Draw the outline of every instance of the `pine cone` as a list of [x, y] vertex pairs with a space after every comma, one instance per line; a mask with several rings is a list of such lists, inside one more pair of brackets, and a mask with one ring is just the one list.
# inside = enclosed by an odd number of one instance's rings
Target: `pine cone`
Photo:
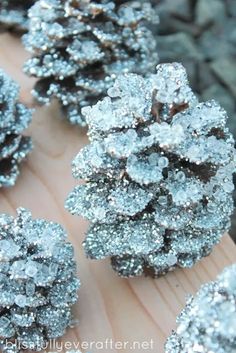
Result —
[[0, 340], [6, 344], [6, 352], [8, 347], [7, 342], [14, 342], [19, 350], [24, 349], [41, 350], [48, 340], [62, 336], [71, 320], [71, 306], [76, 302], [79, 282], [76, 276], [76, 265], [73, 256], [73, 246], [67, 241], [64, 229], [58, 224], [40, 219], [33, 220], [30, 213], [24, 209], [17, 209], [18, 215], [16, 219], [8, 215], [0, 214], [0, 267], [1, 271], [0, 282], [1, 287], [0, 298]]
[[57, 97], [64, 108], [66, 115], [71, 122], [76, 124], [85, 125], [85, 121], [81, 115], [81, 107], [93, 104], [99, 99], [104, 96], [118, 74], [126, 72], [134, 72], [142, 74], [154, 70], [157, 60], [155, 40], [150, 31], [145, 26], [145, 21], [155, 22], [157, 18], [148, 1], [141, 2], [122, 0], [95, 0], [69, 0], [65, 1], [59, 0], [40, 0], [29, 10], [30, 24], [29, 33], [24, 36], [23, 40], [26, 47], [34, 56], [25, 64], [24, 70], [28, 75], [37, 77], [39, 79], [32, 93], [40, 103], [48, 103], [52, 97]]
[[32, 115], [32, 111], [27, 108], [22, 104], [18, 102], [19, 88], [17, 84], [6, 74], [0, 69], [0, 187], [8, 187], [14, 185], [19, 174], [19, 163], [25, 158], [32, 148], [31, 138], [20, 135], [28, 126], [31, 121]]
[[195, 297], [190, 297], [187, 302], [187, 305], [177, 319], [178, 328], [168, 339], [165, 348], [165, 353], [197, 353], [201, 352], [210, 353], [233, 353], [236, 349], [236, 264], [225, 269], [222, 274], [218, 276], [216, 281], [208, 283], [202, 286]]
[[233, 210], [232, 193], [233, 188], [232, 173], [235, 169], [234, 152], [234, 141], [226, 126], [227, 114], [214, 100], [200, 104], [189, 86], [185, 70], [180, 63], [157, 65], [157, 74], [148, 79], [132, 74], [121, 76], [107, 93], [110, 95], [92, 107], [82, 109], [88, 124], [91, 143], [80, 151], [73, 163], [74, 178], [85, 179], [86, 184], [77, 186], [67, 199], [66, 207], [71, 213], [84, 216], [93, 223], [88, 232], [84, 245], [85, 252], [91, 259], [102, 259], [110, 255], [113, 267], [121, 276], [137, 276], [143, 273], [158, 276], [176, 267], [190, 267], [204, 256], [208, 255], [230, 225], [230, 216]]
[[30, 7], [34, 4], [35, 0], [26, 0], [22, 1], [16, 0], [2, 0], [0, 6], [0, 26], [4, 28], [8, 28], [13, 29], [20, 31], [26, 31], [28, 27], [28, 22], [27, 13]]

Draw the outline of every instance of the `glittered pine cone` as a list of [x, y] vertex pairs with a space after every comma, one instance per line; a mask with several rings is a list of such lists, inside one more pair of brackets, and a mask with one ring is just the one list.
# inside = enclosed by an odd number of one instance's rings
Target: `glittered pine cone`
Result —
[[117, 75], [126, 72], [133, 72], [141, 74], [154, 71], [157, 59], [155, 38], [146, 26], [146, 22], [157, 22], [158, 19], [148, 0], [140, 2], [123, 0], [72, 0], [63, 1], [59, 0], [38, 0], [29, 12], [30, 22], [29, 33], [25, 35], [23, 39], [25, 46], [32, 54], [32, 58], [27, 61], [24, 67], [25, 74], [39, 78], [32, 93], [40, 103], [48, 103], [54, 97], [58, 98], [70, 122], [76, 124], [85, 125], [85, 121], [81, 114], [81, 107], [93, 104], [106, 95], [107, 88], [111, 87]]
[[76, 179], [85, 179], [85, 184], [77, 186], [67, 199], [66, 207], [73, 214], [81, 215], [92, 222], [83, 246], [87, 255], [90, 259], [103, 259], [110, 256], [114, 270], [123, 276], [136, 276], [145, 273], [156, 277], [178, 266], [191, 267], [204, 256], [208, 255], [230, 225], [230, 216], [233, 210], [232, 193], [233, 189], [232, 174], [235, 169], [235, 158], [234, 141], [226, 126], [227, 114], [215, 100], [199, 103], [189, 86], [185, 69], [179, 63], [158, 65], [156, 74], [147, 79], [134, 74], [124, 75], [117, 79], [113, 88], [109, 89], [108, 96], [94, 106], [82, 109], [89, 127], [90, 144], [81, 150], [73, 162], [73, 174]]
[[236, 265], [232, 265], [224, 270], [222, 274], [217, 277], [216, 281], [204, 284], [198, 292], [195, 297], [190, 297], [187, 302], [186, 306], [177, 319], [177, 330], [168, 339], [165, 348], [166, 353], [228, 353], [232, 353], [236, 351]]
[[17, 0], [1, 0], [0, 7], [0, 25], [1, 29], [4, 28], [11, 29], [22, 32], [22, 31], [26, 31], [28, 27], [28, 22], [27, 13], [30, 7], [34, 4], [35, 0], [25, 0], [21, 1]]
[[19, 88], [17, 84], [2, 70], [0, 70], [0, 187], [8, 187], [14, 185], [19, 174], [19, 164], [28, 154], [32, 148], [31, 138], [29, 137], [22, 136], [22, 132], [27, 128], [32, 118], [32, 111], [24, 106], [24, 105], [18, 102]]
[[71, 321], [71, 306], [77, 301], [77, 292], [79, 285], [79, 281], [76, 276], [76, 268], [73, 247], [67, 240], [67, 236], [63, 228], [58, 224], [40, 219], [32, 219], [30, 212], [24, 209], [18, 209], [16, 218], [4, 214], [0, 214], [0, 332], [0, 339], [6, 346], [5, 350], [7, 353], [7, 342], [13, 342], [19, 350], [24, 349], [41, 350], [49, 340], [62, 336]]

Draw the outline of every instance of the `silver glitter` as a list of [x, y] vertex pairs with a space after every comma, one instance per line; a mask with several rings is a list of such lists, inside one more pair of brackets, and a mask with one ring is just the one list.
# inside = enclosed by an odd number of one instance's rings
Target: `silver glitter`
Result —
[[16, 31], [26, 31], [28, 28], [28, 22], [27, 13], [29, 9], [35, 2], [35, 0], [26, 0], [22, 1], [16, 0], [1, 0], [0, 9], [0, 26], [1, 28], [12, 29]]
[[19, 174], [19, 164], [28, 154], [32, 148], [31, 138], [22, 135], [23, 131], [27, 128], [32, 118], [32, 111], [24, 106], [24, 105], [18, 102], [19, 92], [19, 87], [4, 71], [0, 69], [0, 187], [9, 187], [14, 185]]
[[146, 79], [133, 73], [119, 77], [112, 88], [108, 90], [109, 95], [92, 107], [82, 109], [89, 127], [90, 144], [81, 150], [73, 162], [73, 174], [76, 179], [85, 179], [85, 184], [77, 186], [67, 199], [66, 208], [73, 214], [82, 215], [92, 222], [84, 244], [86, 254], [93, 259], [111, 258], [113, 268], [122, 276], [135, 276], [143, 273], [157, 276], [177, 267], [191, 267], [204, 256], [208, 255], [230, 225], [230, 216], [233, 209], [232, 194], [233, 188], [232, 175], [235, 169], [235, 158], [234, 141], [226, 126], [227, 114], [215, 101], [199, 103], [189, 86], [185, 70], [180, 63], [158, 65], [156, 75]]
[[15, 341], [18, 347], [40, 350], [48, 340], [62, 336], [71, 321], [71, 307], [77, 300], [77, 291], [79, 287], [79, 281], [76, 276], [76, 265], [73, 256], [73, 247], [67, 240], [67, 236], [63, 228], [58, 224], [41, 219], [31, 219], [31, 213], [21, 207], [17, 212], [16, 218], [4, 214], [0, 214], [0, 335], [1, 340], [7, 353], [7, 341]]
[[236, 264], [227, 268], [217, 277], [216, 281], [208, 283], [202, 286], [195, 297], [190, 297], [187, 302], [186, 306], [177, 319], [177, 330], [168, 339], [165, 346], [165, 353], [234, 353], [236, 350]]
[[29, 12], [30, 24], [29, 33], [24, 36], [23, 41], [26, 47], [32, 54], [32, 58], [27, 61], [24, 67], [24, 72], [39, 79], [33, 91], [33, 95], [39, 102], [48, 104], [54, 96], [59, 100], [70, 122], [75, 124], [86, 125], [85, 120], [81, 114], [81, 108], [94, 103], [106, 95], [107, 89], [113, 85], [114, 81], [119, 74], [131, 72], [142, 74], [154, 71], [158, 58], [156, 51], [156, 42], [151, 32], [146, 26], [146, 22], [157, 23], [158, 19], [148, 0], [140, 2], [136, 1], [103, 0], [99, 1], [63, 0], [38, 0]]

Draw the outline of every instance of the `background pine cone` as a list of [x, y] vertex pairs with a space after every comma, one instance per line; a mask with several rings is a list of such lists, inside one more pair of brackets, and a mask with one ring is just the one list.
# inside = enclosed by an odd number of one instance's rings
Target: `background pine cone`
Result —
[[19, 163], [25, 158], [32, 148], [31, 138], [20, 135], [28, 126], [32, 118], [32, 111], [24, 106], [24, 105], [18, 102], [19, 88], [17, 84], [6, 74], [0, 69], [0, 187], [8, 187], [14, 185], [19, 174]]
[[236, 347], [236, 330], [235, 332], [236, 323], [236, 264], [225, 269], [222, 274], [218, 276], [217, 280], [203, 285], [194, 298], [190, 297], [185, 308], [178, 317], [177, 322], [178, 326], [176, 331], [168, 338], [165, 349], [166, 353], [210, 352], [215, 353], [231, 353], [235, 351]]
[[25, 0], [21, 1], [17, 0], [1, 0], [0, 9], [0, 27], [14, 29], [20, 31], [26, 31], [28, 27], [28, 22], [27, 13], [30, 7], [34, 4], [35, 0]]
[[1, 271], [0, 282], [1, 287], [0, 298], [0, 339], [3, 343], [7, 341], [16, 343], [19, 350], [24, 349], [40, 350], [47, 341], [62, 336], [71, 321], [71, 306], [76, 302], [79, 282], [76, 276], [76, 265], [73, 256], [73, 246], [67, 241], [64, 229], [58, 224], [40, 219], [33, 220], [30, 213], [24, 209], [17, 209], [18, 215], [15, 219], [8, 215], [0, 214], [0, 267]]
[[85, 121], [81, 116], [81, 107], [94, 103], [104, 95], [118, 74], [126, 72], [136, 72], [142, 74], [154, 70], [157, 60], [155, 39], [145, 25], [147, 21], [156, 22], [157, 18], [148, 1], [143, 2], [119, 0], [115, 1], [106, 0], [98, 1], [70, 0], [64, 1], [40, 0], [29, 10], [30, 22], [30, 28], [29, 33], [25, 35], [23, 40], [26, 47], [34, 56], [25, 64], [24, 71], [29, 75], [37, 77], [39, 80], [35, 87], [33, 94], [39, 102], [48, 103], [52, 97], [58, 98], [62, 105], [69, 120], [73, 123], [85, 125]]
[[122, 276], [140, 276], [143, 272], [156, 276], [164, 273], [177, 266], [190, 267], [197, 261], [210, 253], [214, 244], [218, 243], [222, 235], [230, 227], [230, 216], [233, 210], [232, 193], [233, 188], [232, 173], [235, 168], [234, 153], [234, 141], [226, 126], [227, 114], [215, 101], [200, 103], [189, 87], [186, 72], [180, 63], [158, 65], [157, 74], [148, 79], [132, 74], [118, 78], [113, 88], [108, 91], [109, 96], [92, 107], [87, 107], [83, 109], [88, 124], [91, 143], [79, 152], [73, 163], [74, 178], [85, 179], [86, 184], [77, 186], [68, 198], [65, 206], [74, 214], [79, 214], [87, 218], [93, 223], [88, 232], [84, 245], [86, 254], [93, 259], [102, 259], [111, 255], [113, 268]]

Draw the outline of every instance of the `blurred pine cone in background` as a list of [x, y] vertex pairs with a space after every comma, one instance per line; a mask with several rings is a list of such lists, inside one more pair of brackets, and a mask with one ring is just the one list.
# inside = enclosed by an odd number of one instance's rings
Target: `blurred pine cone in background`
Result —
[[28, 154], [32, 148], [31, 138], [22, 135], [23, 131], [27, 128], [32, 118], [32, 111], [22, 104], [18, 102], [19, 88], [17, 84], [2, 70], [0, 70], [0, 187], [8, 187], [14, 185], [19, 174], [19, 164]]
[[0, 7], [0, 28], [3, 29], [12, 29], [16, 31], [21, 31], [19, 32], [26, 31], [28, 28], [28, 24], [27, 13], [30, 7], [34, 4], [35, 0], [22, 0], [24, 1], [16, 0], [1, 0]]
[[107, 0], [94, 1], [74, 0], [61, 1], [49, 0], [40, 0], [29, 10], [30, 22], [29, 32], [24, 38], [24, 43], [27, 49], [32, 53], [32, 58], [25, 64], [24, 71], [29, 75], [34, 76], [39, 79], [34, 89], [33, 94], [39, 102], [48, 103], [52, 97], [58, 98], [64, 109], [66, 115], [70, 121], [75, 124], [85, 125], [85, 121], [81, 115], [81, 107], [92, 104], [105, 95], [107, 90], [112, 84], [117, 75], [127, 72], [133, 72], [145, 74], [154, 70], [158, 60], [156, 49], [155, 39], [150, 31], [146, 26], [147, 22], [156, 23], [158, 19], [153, 10], [149, 1], [124, 1], [117, 0], [113, 1]]

